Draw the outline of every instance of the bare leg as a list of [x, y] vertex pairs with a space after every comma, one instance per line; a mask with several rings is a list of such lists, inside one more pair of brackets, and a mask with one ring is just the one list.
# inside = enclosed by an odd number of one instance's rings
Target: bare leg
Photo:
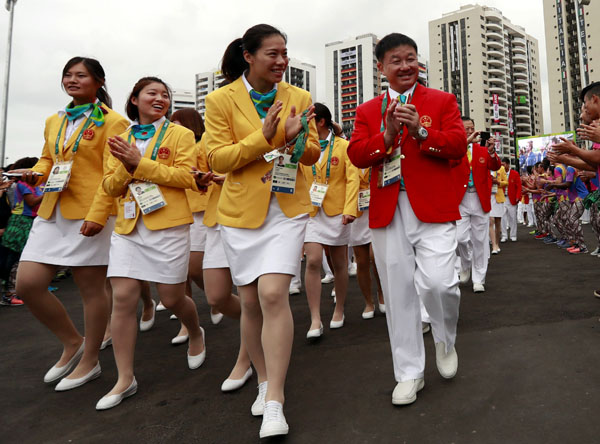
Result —
[[323, 249], [322, 245], [318, 243], [310, 242], [304, 244], [306, 255], [305, 284], [307, 299], [311, 316], [311, 325], [309, 330], [319, 329], [321, 325], [320, 307], [321, 295], [321, 268]]
[[497, 249], [499, 249], [499, 246], [501, 234], [501, 218], [494, 218], [495, 220], [495, 237]]
[[141, 299], [143, 303], [143, 309], [141, 319], [143, 321], [149, 321], [154, 315], [154, 307], [152, 299], [151, 294], [150, 284], [146, 281], [141, 281]]
[[267, 381], [267, 374], [261, 337], [263, 326], [263, 317], [258, 296], [258, 286], [256, 282], [248, 285], [238, 287], [241, 303], [241, 317], [240, 324], [242, 337], [245, 344], [251, 361], [257, 373], [258, 384]]
[[258, 281], [258, 293], [263, 317], [262, 340], [268, 385], [265, 401], [273, 400], [284, 403], [284, 386], [291, 353], [293, 338], [293, 319], [290, 307], [288, 290], [292, 275], [283, 274], [267, 274], [260, 277]]
[[342, 246], [329, 246], [331, 259], [333, 266], [333, 270], [335, 278], [334, 285], [336, 296], [336, 303], [332, 321], [342, 321], [344, 314], [344, 309], [348, 283], [348, 270], [347, 247], [346, 245]]
[[16, 288], [17, 296], [25, 302], [32, 314], [54, 334], [61, 342], [63, 346], [63, 352], [56, 365], [61, 367], [67, 364], [77, 351], [83, 342], [83, 338], [78, 332], [61, 302], [48, 289], [58, 267], [53, 265], [22, 261], [18, 268]]
[[108, 303], [108, 313], [107, 324], [104, 335], [103, 341], [105, 341], [112, 337], [111, 327], [112, 307], [112, 287], [110, 283], [110, 279], [106, 278], [105, 281], [105, 292]]
[[356, 264], [357, 264], [357, 277], [358, 283], [365, 301], [365, 307], [363, 311], [365, 313], [374, 311], [374, 307], [371, 290], [370, 257], [370, 244], [364, 244], [366, 245], [353, 246], [353, 250]]
[[495, 251], [499, 249], [499, 240], [496, 235], [496, 224], [495, 222], [496, 218], [492, 217], [490, 217], [489, 228], [490, 237], [492, 244], [492, 251]]
[[102, 340], [108, 320], [109, 313], [105, 290], [106, 272], [108, 267], [104, 266], [86, 266], [82, 267], [72, 267], [74, 281], [78, 287], [83, 300], [85, 335], [85, 345], [83, 355], [79, 363], [68, 377], [69, 379], [73, 379], [82, 377], [89, 373], [95, 367], [98, 362], [98, 356]]

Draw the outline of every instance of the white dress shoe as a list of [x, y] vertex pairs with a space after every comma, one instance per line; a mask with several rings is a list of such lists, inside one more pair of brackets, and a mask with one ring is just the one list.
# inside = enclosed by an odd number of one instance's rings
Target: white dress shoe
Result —
[[256, 399], [251, 407], [251, 412], [253, 416], [262, 416], [264, 411], [265, 403], [265, 398], [267, 390], [268, 385], [268, 381], [258, 384], [258, 394]]
[[436, 364], [439, 372], [442, 377], [447, 379], [451, 379], [456, 375], [458, 366], [458, 357], [454, 346], [446, 353], [446, 347], [443, 342], [435, 343], [436, 353]]
[[342, 318], [340, 321], [336, 321], [332, 320], [330, 322], [330, 329], [338, 329], [344, 326], [345, 317], [344, 314]]
[[430, 323], [424, 322], [422, 322], [422, 333], [425, 334], [429, 332], [431, 330]]
[[84, 376], [80, 378], [72, 379], [64, 378], [59, 382], [55, 388], [55, 391], [65, 391], [73, 389], [83, 385], [86, 383], [99, 377], [101, 373], [101, 369], [99, 361], [94, 368], [90, 372]]
[[379, 303], [378, 305], [380, 313], [385, 314], [386, 312], [386, 308], [385, 304], [383, 304]]
[[473, 283], [473, 291], [474, 293], [478, 293], [485, 292], [485, 288], [483, 284], [479, 283]]
[[194, 356], [190, 356], [189, 353], [187, 354], [188, 368], [193, 370], [198, 368], [204, 363], [206, 356], [205, 333], [203, 328], [199, 327], [202, 333], [202, 339], [204, 347], [203, 351], [199, 354]]
[[213, 314], [211, 310], [210, 315], [211, 321], [213, 325], [216, 325], [220, 323], [224, 316], [222, 313], [219, 313]]
[[240, 388], [249, 380], [253, 373], [252, 367], [249, 367], [244, 376], [240, 379], [227, 379], [222, 383], [221, 390], [223, 392], [228, 392], [236, 390]]
[[169, 319], [172, 320], [176, 320], [178, 319], [176, 315], [174, 314], [172, 314]]
[[507, 238], [504, 238], [504, 237], [500, 239], [501, 244], [502, 243], [505, 243], [507, 240]]
[[179, 335], [175, 337], [171, 340], [171, 344], [173, 345], [177, 345], [182, 344], [188, 341], [189, 337], [188, 333], [184, 335]]
[[301, 293], [301, 289], [297, 287], [290, 287], [289, 290], [289, 295], [294, 295], [299, 294]]
[[104, 350], [105, 349], [109, 346], [112, 345], [112, 337], [110, 337], [104, 341], [102, 341], [100, 348], [100, 350]]
[[330, 283], [334, 281], [334, 277], [333, 274], [327, 273], [324, 278], [321, 279], [321, 283], [326, 284]]
[[353, 277], [357, 275], [357, 264], [354, 262], [352, 262], [348, 268], [348, 275], [349, 277]]
[[140, 331], [144, 332], [150, 330], [154, 324], [155, 320], [155, 315], [157, 303], [153, 300], [152, 299], [153, 307], [153, 313], [151, 319], [147, 321], [142, 321], [144, 320], [140, 319], [139, 326]]
[[397, 383], [392, 395], [392, 403], [395, 405], [405, 405], [410, 404], [416, 401], [417, 396], [417, 392], [424, 388], [424, 378], [419, 378]]
[[375, 311], [373, 309], [372, 311], [364, 312], [362, 314], [362, 319], [368, 320], [369, 319], [373, 319]]
[[461, 269], [459, 273], [459, 277], [460, 281], [461, 284], [465, 284], [469, 281], [471, 273], [471, 270], [463, 270]]
[[134, 395], [137, 391], [137, 383], [135, 377], [134, 377], [132, 382], [128, 388], [124, 391], [118, 394], [112, 395], [107, 395], [101, 398], [96, 405], [96, 410], [104, 410], [112, 408], [120, 404], [122, 400], [126, 398]]
[[156, 311], [158, 311], [158, 312], [167, 310], [167, 308], [161, 303], [163, 302], [159, 302], [157, 306], [156, 307]]
[[321, 337], [323, 333], [323, 324], [321, 323], [319, 328], [317, 329], [313, 329], [308, 331], [306, 337], [308, 339], [315, 339]]
[[63, 367], [58, 367], [55, 365], [45, 374], [44, 379], [44, 383], [50, 383], [62, 378], [67, 374], [74, 368], [78, 361], [81, 357], [83, 353], [85, 344], [85, 339], [80, 347], [70, 360]]
[[260, 438], [263, 438], [280, 435], [288, 435], [289, 427], [284, 417], [282, 404], [276, 401], [268, 401], [265, 405], [263, 419], [259, 434]]

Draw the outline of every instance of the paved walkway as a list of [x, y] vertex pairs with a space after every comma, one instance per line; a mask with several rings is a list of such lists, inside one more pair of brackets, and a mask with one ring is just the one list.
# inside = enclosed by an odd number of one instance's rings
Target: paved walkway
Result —
[[[285, 412], [291, 430], [288, 437], [273, 442], [306, 443], [592, 443], [600, 441], [600, 299], [593, 297], [593, 290], [600, 287], [600, 259], [589, 255], [570, 256], [554, 246], [544, 246], [519, 228], [519, 242], [502, 244], [502, 253], [491, 258], [486, 294], [473, 294], [470, 286], [463, 287], [458, 341], [459, 373], [453, 381], [442, 380], [435, 367], [434, 349], [430, 333], [425, 337], [427, 350], [425, 386], [414, 405], [396, 408], [390, 403], [394, 382], [385, 317], [378, 315], [370, 321], [361, 320], [362, 302], [356, 282], [352, 277], [346, 313], [346, 327], [332, 332], [327, 327], [322, 341], [309, 345], [304, 338], [310, 321], [304, 294], [291, 297], [295, 321], [295, 342], [287, 384]], [[207, 361], [198, 371], [187, 370], [184, 346], [172, 347], [169, 342], [180, 326], [164, 312], [157, 314], [157, 322], [151, 331], [139, 334], [136, 352], [136, 375], [139, 385], [139, 393], [114, 409], [99, 413], [94, 410], [95, 402], [111, 388], [117, 376], [111, 348], [101, 352], [102, 376], [98, 379], [73, 391], [58, 393], [41, 381], [45, 372], [61, 354], [57, 341], [23, 308], [1, 308], [0, 319], [3, 331], [0, 390], [1, 443], [257, 443], [260, 420], [250, 415], [250, 406], [256, 395], [255, 380], [234, 394], [221, 394], [220, 385], [235, 361], [240, 333], [237, 323], [226, 318], [216, 327], [210, 323], [209, 310], [199, 290], [194, 295], [207, 336]], [[59, 283], [58, 293], [79, 327], [82, 323], [81, 302], [70, 280]], [[333, 310], [330, 297], [322, 297], [322, 318], [328, 322]], [[595, 248], [589, 226], [584, 227], [591, 249]], [[325, 285], [323, 292], [328, 295], [332, 285]]]

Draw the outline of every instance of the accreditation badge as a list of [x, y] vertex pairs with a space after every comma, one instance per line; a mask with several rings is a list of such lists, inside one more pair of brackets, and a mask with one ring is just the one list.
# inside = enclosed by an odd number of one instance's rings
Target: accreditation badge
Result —
[[71, 159], [71, 161], [57, 162], [53, 165], [49, 176], [44, 187], [44, 193], [53, 192], [61, 192], [67, 188], [71, 173], [73, 162]]
[[124, 204], [124, 218], [127, 219], [135, 219], [136, 215], [136, 205], [135, 201], [131, 200], [130, 201], [126, 201]]
[[298, 168], [298, 163], [291, 162], [291, 155], [287, 154], [279, 153], [273, 164], [271, 190], [272, 192], [276, 192], [290, 194], [294, 194], [295, 192], [296, 180]]
[[276, 159], [282, 154], [280, 150], [279, 152], [279, 149], [275, 149], [263, 155], [264, 160], [268, 163], [271, 162]]
[[328, 184], [321, 184], [314, 181], [310, 189], [310, 196], [312, 205], [316, 207], [321, 207], [328, 189]]
[[364, 190], [360, 190], [358, 196], [358, 210], [361, 211], [365, 211], [369, 209], [370, 201], [370, 189], [366, 189]]
[[131, 193], [138, 205], [143, 215], [145, 215], [155, 211], [167, 205], [167, 204], [158, 185], [150, 182], [136, 182], [128, 184]]
[[498, 186], [497, 184], [493, 184], [492, 187], [491, 192], [492, 190], [492, 194], [496, 194], [498, 190]]
[[385, 187], [397, 182], [401, 180], [401, 150], [399, 147], [394, 150], [389, 158], [385, 159], [383, 163], [382, 174], [379, 175], [378, 186], [381, 187]]

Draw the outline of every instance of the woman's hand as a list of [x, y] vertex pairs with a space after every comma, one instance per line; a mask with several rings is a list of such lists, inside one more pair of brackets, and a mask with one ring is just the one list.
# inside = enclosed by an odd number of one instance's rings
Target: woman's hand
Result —
[[283, 102], [278, 100], [270, 107], [264, 120], [262, 131], [265, 138], [270, 143], [276, 133], [277, 127], [280, 121], [280, 117], [278, 116], [281, 111], [283, 107]]
[[[290, 114], [286, 120], [285, 124], [285, 128], [286, 142], [287, 143], [294, 139], [298, 135], [302, 128], [301, 117], [302, 119], [302, 113], [296, 115], [296, 107], [292, 105]], [[311, 105], [308, 109], [306, 114], [307, 122], [310, 122], [315, 116], [314, 109], [314, 105]]]
[[194, 176], [195, 181], [197, 185], [200, 190], [206, 190], [210, 184], [214, 176], [214, 173], [210, 172], [205, 173], [201, 172], [194, 167], [195, 168], [192, 168]]
[[119, 136], [109, 137], [108, 142], [111, 154], [116, 158], [122, 162], [122, 163], [130, 173], [136, 170], [142, 157], [141, 153], [134, 143], [129, 143]]
[[342, 223], [343, 225], [347, 225], [354, 222], [356, 218], [355, 216], [349, 215], [344, 214], [342, 217]]
[[[570, 154], [574, 152], [574, 151], [578, 149], [577, 145], [573, 142], [565, 138], [561, 137], [562, 142], [561, 142], [557, 144], [553, 144], [552, 147], [553, 152], [555, 152], [559, 154]], [[547, 152], [547, 157], [549, 153], [551, 152]]]
[[33, 171], [29, 169], [16, 169], [8, 171], [8, 173], [13, 173], [22, 174], [21, 180], [25, 182], [30, 185], [35, 185], [37, 182], [40, 176], [36, 173]]
[[103, 226], [94, 222], [89, 221], [85, 221], [82, 225], [79, 233], [87, 237], [91, 237], [101, 232], [103, 228]]
[[584, 140], [589, 140], [596, 143], [600, 143], [600, 124], [598, 121], [594, 121], [591, 125], [582, 124], [577, 130], [577, 136]]
[[226, 176], [222, 175], [221, 176], [217, 175], [214, 175], [212, 180], [213, 180], [214, 183], [218, 185], [223, 185], [223, 184], [225, 180]]

